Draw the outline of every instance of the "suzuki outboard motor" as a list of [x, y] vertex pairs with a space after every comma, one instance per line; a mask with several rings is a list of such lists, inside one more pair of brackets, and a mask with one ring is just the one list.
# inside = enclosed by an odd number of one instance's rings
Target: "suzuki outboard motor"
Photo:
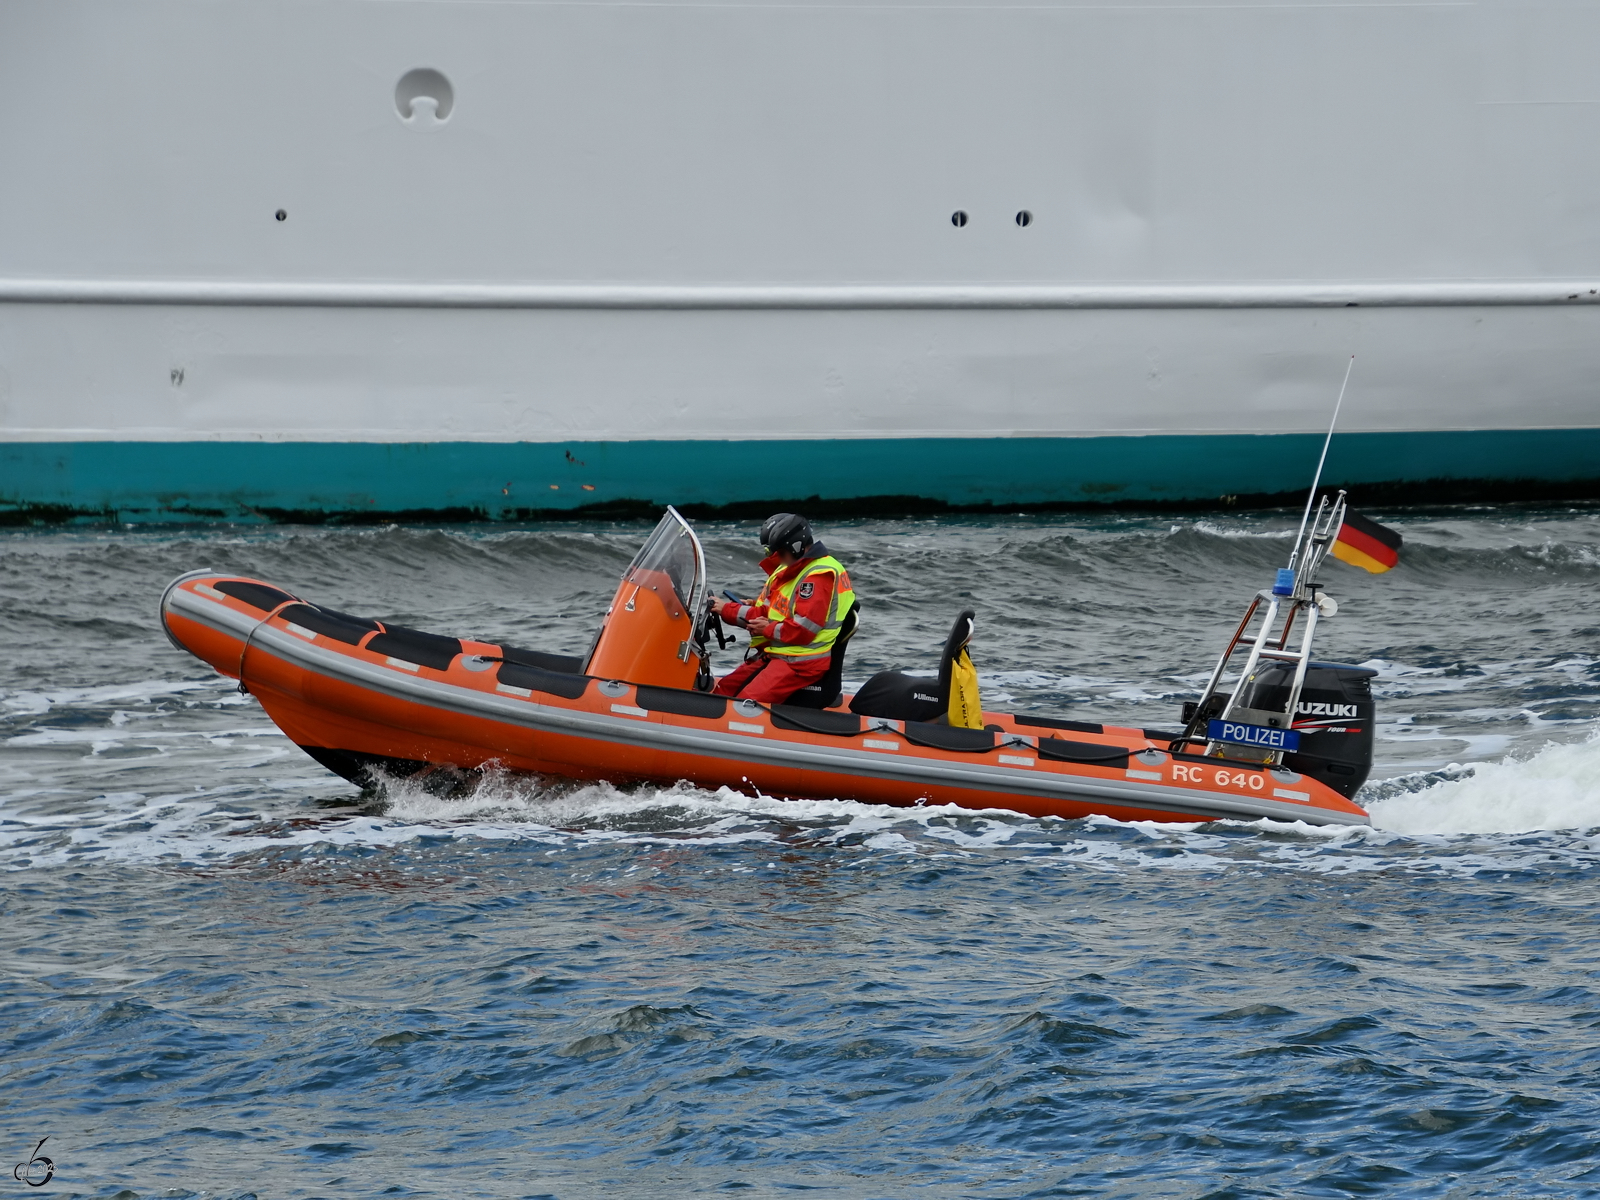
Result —
[[[1350, 799], [1369, 775], [1373, 759], [1375, 709], [1370, 682], [1376, 671], [1365, 667], [1313, 662], [1309, 664], [1291, 727], [1300, 734], [1299, 750], [1284, 755], [1283, 766], [1317, 780]], [[1237, 709], [1284, 711], [1296, 668], [1289, 662], [1262, 662], [1239, 687]]]

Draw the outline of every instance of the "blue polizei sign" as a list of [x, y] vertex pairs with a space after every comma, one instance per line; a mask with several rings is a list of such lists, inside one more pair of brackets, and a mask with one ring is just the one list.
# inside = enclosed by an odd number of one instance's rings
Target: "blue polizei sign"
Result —
[[1298, 749], [1301, 734], [1292, 730], [1214, 719], [1208, 722], [1208, 739], [1215, 741], [1274, 750], [1293, 751]]

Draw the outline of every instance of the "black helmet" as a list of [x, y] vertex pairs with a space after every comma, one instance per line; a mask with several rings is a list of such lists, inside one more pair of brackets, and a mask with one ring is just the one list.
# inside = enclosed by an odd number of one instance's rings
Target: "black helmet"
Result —
[[788, 551], [798, 557], [815, 541], [811, 527], [805, 519], [797, 515], [788, 513], [778, 513], [768, 518], [763, 524], [760, 531], [760, 539], [764, 547], [770, 552]]

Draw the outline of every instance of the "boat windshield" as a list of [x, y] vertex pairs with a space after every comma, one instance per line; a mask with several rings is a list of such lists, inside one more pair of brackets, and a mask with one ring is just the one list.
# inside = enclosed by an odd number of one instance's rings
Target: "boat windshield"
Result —
[[659, 572], [669, 579], [679, 601], [698, 626], [705, 605], [706, 575], [702, 549], [694, 532], [675, 508], [669, 506], [666, 514], [655, 528], [629, 567], [625, 578], [633, 581], [638, 573], [648, 571]]

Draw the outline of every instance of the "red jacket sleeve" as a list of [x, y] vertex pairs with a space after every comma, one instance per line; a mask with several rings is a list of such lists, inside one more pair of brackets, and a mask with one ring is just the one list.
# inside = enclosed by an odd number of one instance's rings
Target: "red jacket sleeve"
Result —
[[731, 601], [726, 601], [718, 605], [715, 611], [720, 619], [726, 623], [740, 627], [744, 627], [749, 617], [762, 614], [764, 610], [761, 606], [743, 604]]

